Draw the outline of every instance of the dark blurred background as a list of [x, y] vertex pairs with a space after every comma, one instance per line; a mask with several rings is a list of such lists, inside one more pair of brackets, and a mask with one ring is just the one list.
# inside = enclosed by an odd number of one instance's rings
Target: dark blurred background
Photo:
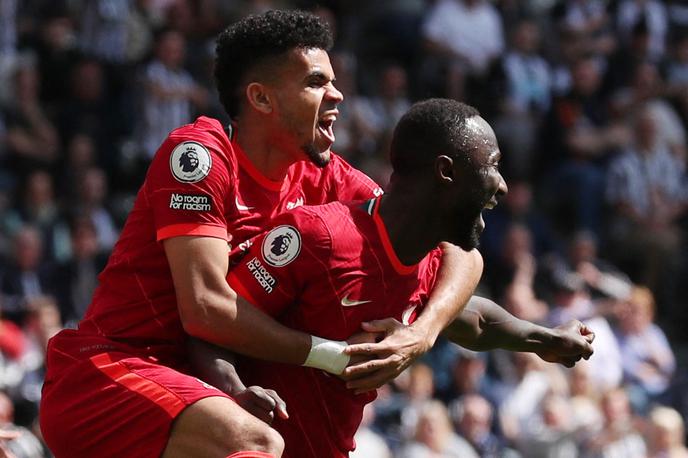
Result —
[[359, 433], [356, 457], [686, 457], [684, 421], [688, 412], [688, 287], [686, 137], [688, 122], [688, 1], [628, 0], [332, 0], [328, 1], [214, 0], [0, 0], [0, 429], [22, 431], [20, 438], [0, 443], [18, 457], [50, 456], [41, 444], [37, 418], [46, 342], [59, 328], [75, 326], [89, 304], [91, 294], [156, 149], [169, 131], [204, 114], [229, 122], [216, 97], [212, 75], [215, 35], [244, 15], [282, 8], [309, 9], [329, 22], [337, 40], [330, 55], [344, 99], [336, 126], [336, 151], [384, 186], [390, 173], [386, 153], [393, 125], [414, 101], [430, 97], [450, 97], [475, 105], [496, 130], [503, 156], [502, 170], [511, 191], [495, 210], [487, 212], [481, 250], [487, 265], [479, 290], [518, 316], [553, 327], [572, 318], [582, 319], [597, 333], [594, 358], [570, 371], [542, 363], [535, 356], [493, 352], [477, 355], [441, 341], [427, 357], [385, 388], [370, 409]]

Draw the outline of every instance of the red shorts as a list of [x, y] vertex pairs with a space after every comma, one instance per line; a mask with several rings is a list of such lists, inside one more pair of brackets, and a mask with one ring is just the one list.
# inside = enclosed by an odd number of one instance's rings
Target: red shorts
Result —
[[[65, 457], [159, 457], [166, 446], [174, 419], [186, 407], [201, 399], [212, 396], [230, 397], [196, 378], [150, 360], [119, 351], [110, 351], [93, 354], [88, 351], [80, 358], [74, 358], [74, 353], [66, 356], [52, 340], [48, 350], [48, 365], [40, 411], [41, 430], [46, 442], [56, 458]], [[84, 347], [90, 349], [102, 345], [102, 338], [98, 344]]]

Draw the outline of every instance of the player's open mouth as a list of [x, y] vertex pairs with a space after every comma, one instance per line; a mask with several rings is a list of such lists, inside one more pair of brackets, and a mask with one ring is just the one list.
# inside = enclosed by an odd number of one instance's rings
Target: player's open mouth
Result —
[[495, 208], [496, 207], [498, 203], [496, 199], [494, 197], [484, 205], [484, 209], [490, 210]]
[[335, 137], [333, 130], [333, 125], [336, 119], [336, 116], [330, 115], [319, 120], [317, 125], [319, 131], [330, 143], [334, 143]]

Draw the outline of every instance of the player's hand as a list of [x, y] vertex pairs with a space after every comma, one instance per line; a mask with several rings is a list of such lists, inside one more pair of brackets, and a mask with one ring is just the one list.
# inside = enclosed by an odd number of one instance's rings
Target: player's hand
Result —
[[266, 389], [259, 386], [251, 386], [233, 396], [236, 402], [243, 408], [250, 413], [270, 425], [276, 416], [282, 419], [289, 419], [286, 408], [286, 404], [274, 390]]
[[406, 326], [392, 318], [362, 323], [363, 330], [370, 332], [383, 332], [386, 337], [378, 343], [369, 343], [350, 345], [344, 351], [353, 357], [358, 356], [366, 357], [367, 361], [355, 364], [350, 364], [343, 372], [344, 378], [348, 380], [347, 387], [354, 390], [357, 394], [377, 389], [395, 378], [419, 357], [426, 352], [431, 346], [425, 334], [420, 332], [412, 326]]
[[[376, 343], [380, 341], [384, 338], [385, 334], [381, 332], [367, 332], [363, 331], [352, 335], [346, 340], [349, 346], [361, 344], [367, 344]], [[362, 355], [350, 355], [350, 359], [347, 367], [357, 365], [363, 362], [369, 361], [374, 358], [374, 356], [361, 354]], [[352, 378], [343, 373], [338, 376], [340, 378], [347, 381]]]
[[594, 339], [594, 334], [588, 327], [578, 320], [573, 320], [552, 330], [554, 334], [554, 339], [546, 344], [544, 349], [535, 353], [545, 361], [553, 363], [558, 363], [570, 368], [574, 366], [580, 359], [589, 359], [593, 352], [592, 343]]

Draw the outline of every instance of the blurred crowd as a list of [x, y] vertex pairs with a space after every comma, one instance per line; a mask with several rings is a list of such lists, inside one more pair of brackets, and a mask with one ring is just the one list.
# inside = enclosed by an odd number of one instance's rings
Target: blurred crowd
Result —
[[584, 321], [596, 333], [595, 356], [570, 371], [547, 364], [532, 355], [498, 351], [476, 354], [439, 340], [432, 352], [380, 392], [379, 399], [367, 409], [354, 457], [654, 457], [686, 457], [684, 421], [688, 412], [688, 381], [684, 361], [688, 322], [688, 182], [686, 172], [688, 113], [688, 2], [651, 0], [133, 0], [0, 0], [0, 455], [23, 457], [50, 456], [41, 444], [36, 421], [47, 340], [62, 327], [74, 327], [89, 304], [90, 297], [154, 152], [170, 130], [203, 114], [229, 122], [218, 101], [212, 78], [215, 35], [230, 23], [250, 13], [279, 8], [310, 9], [330, 23], [336, 39], [330, 56], [344, 100], [336, 126], [335, 150], [384, 186], [390, 173], [386, 153], [393, 126], [414, 101], [430, 97], [452, 97], [476, 106], [496, 130], [503, 156], [502, 170], [511, 191], [495, 210], [486, 213], [482, 247], [486, 268], [478, 293], [491, 298], [517, 316], [553, 327], [574, 318]]

